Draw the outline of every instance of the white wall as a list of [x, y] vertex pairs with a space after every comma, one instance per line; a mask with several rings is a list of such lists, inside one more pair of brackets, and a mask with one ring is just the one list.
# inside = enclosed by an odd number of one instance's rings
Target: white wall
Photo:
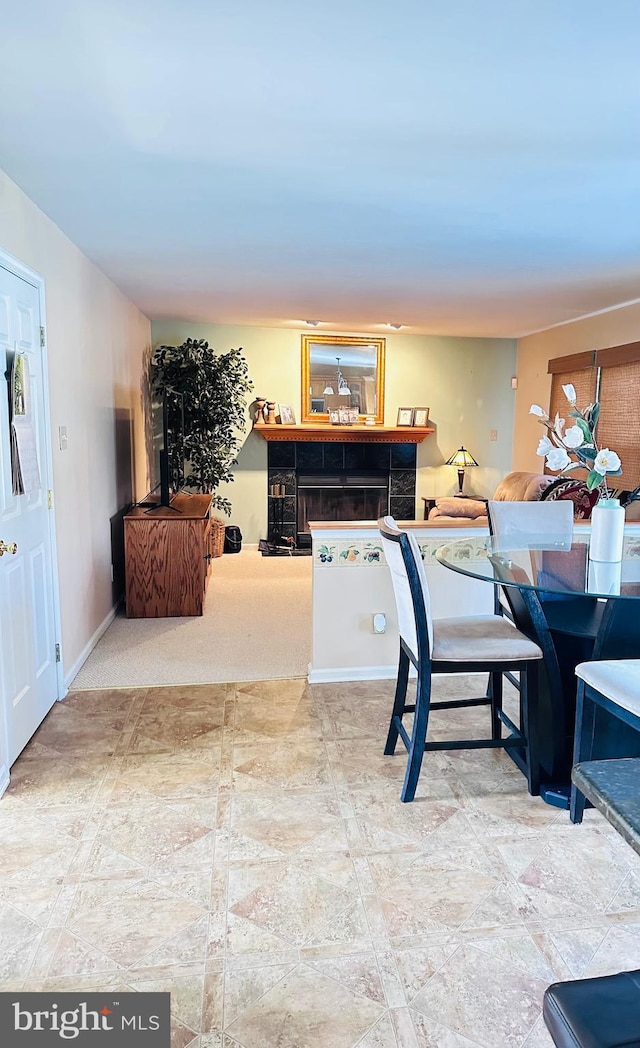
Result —
[[[377, 528], [354, 525], [342, 529], [320, 526], [313, 528], [312, 660], [309, 669], [310, 683], [355, 680], [393, 679], [397, 676], [398, 653], [398, 618], [392, 584]], [[434, 551], [451, 540], [466, 540], [464, 566], [468, 566], [483, 546], [488, 534], [488, 526], [472, 524], [468, 527], [435, 526], [430, 522], [422, 527], [414, 526], [412, 530], [423, 556], [431, 600], [431, 613], [434, 619], [490, 614], [493, 608], [493, 585], [443, 567], [436, 559]], [[386, 616], [386, 631], [382, 634], [374, 634], [372, 619], [376, 612]], [[367, 560], [364, 555], [368, 548], [377, 550], [378, 560]], [[346, 559], [344, 553], [353, 548], [356, 554], [353, 560]], [[320, 554], [330, 550], [331, 560], [322, 561]]]
[[[46, 284], [46, 316], [52, 432], [55, 506], [61, 603], [62, 643], [65, 673], [69, 673], [112, 608], [110, 519], [130, 499], [143, 496], [147, 486], [141, 391], [142, 360], [151, 342], [148, 320], [6, 175], [0, 171], [0, 246], [44, 277]], [[60, 452], [57, 437], [60, 424], [68, 429], [68, 451]]]
[[[480, 468], [468, 470], [464, 491], [488, 496], [511, 467], [514, 395], [510, 383], [515, 370], [516, 348], [515, 340], [436, 337], [393, 333], [386, 336], [385, 423], [395, 425], [398, 406], [428, 406], [436, 432], [418, 446], [417, 515], [422, 516], [421, 496], [448, 494], [458, 490], [455, 468], [441, 465], [463, 443], [480, 463]], [[255, 394], [293, 406], [300, 420], [301, 394], [301, 330], [189, 323], [181, 320], [162, 319], [152, 321], [152, 344], [178, 345], [188, 338], [207, 339], [218, 353], [242, 346]], [[267, 444], [248, 427], [232, 483], [224, 493], [233, 504], [231, 520], [240, 526], [245, 542], [255, 542], [266, 535], [267, 487], [266, 475]], [[490, 430], [497, 430], [497, 441], [489, 440]]]

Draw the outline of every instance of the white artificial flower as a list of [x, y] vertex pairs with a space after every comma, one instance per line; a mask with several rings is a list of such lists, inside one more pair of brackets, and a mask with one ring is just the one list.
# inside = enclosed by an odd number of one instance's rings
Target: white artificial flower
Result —
[[581, 446], [584, 442], [584, 435], [579, 426], [573, 426], [565, 431], [563, 439], [566, 446], [571, 449], [575, 449]]
[[529, 408], [529, 413], [543, 418], [546, 417], [546, 413], [539, 405], [533, 404]]
[[547, 436], [543, 436], [540, 440], [538, 446], [536, 454], [543, 457], [553, 450], [554, 446], [551, 440]]
[[571, 405], [575, 405], [576, 401], [576, 393], [575, 388], [573, 384], [569, 383], [562, 386], [563, 391], [567, 399]]
[[549, 468], [554, 471], [565, 469], [571, 463], [571, 459], [564, 448], [553, 448], [547, 455], [546, 461]]
[[606, 448], [598, 452], [593, 463], [593, 469], [600, 474], [604, 476], [607, 472], [616, 472], [621, 466], [621, 461], [617, 453]]
[[561, 418], [557, 412], [555, 418], [554, 425], [554, 429], [557, 434], [560, 438], [563, 438], [563, 432], [565, 424], [565, 419]]

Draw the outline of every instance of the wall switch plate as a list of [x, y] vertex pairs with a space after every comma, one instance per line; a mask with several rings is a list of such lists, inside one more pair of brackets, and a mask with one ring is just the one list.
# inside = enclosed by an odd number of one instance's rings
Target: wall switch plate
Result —
[[61, 451], [66, 451], [68, 446], [68, 435], [66, 426], [59, 426], [59, 447]]
[[386, 615], [382, 613], [377, 613], [373, 615], [373, 632], [376, 634], [384, 634], [386, 631]]
[[515, 376], [511, 378], [511, 388], [515, 390], [518, 388], [518, 378]]
[[496, 428], [492, 430], [490, 430], [489, 435], [489, 440], [492, 441], [497, 441], [497, 436], [498, 436]]

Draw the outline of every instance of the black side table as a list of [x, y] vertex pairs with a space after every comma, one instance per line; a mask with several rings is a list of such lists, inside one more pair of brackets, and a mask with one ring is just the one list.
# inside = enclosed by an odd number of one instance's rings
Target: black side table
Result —
[[436, 502], [436, 496], [428, 496], [426, 497], [422, 497], [423, 505], [424, 503], [423, 519], [427, 521], [430, 510], [435, 506]]

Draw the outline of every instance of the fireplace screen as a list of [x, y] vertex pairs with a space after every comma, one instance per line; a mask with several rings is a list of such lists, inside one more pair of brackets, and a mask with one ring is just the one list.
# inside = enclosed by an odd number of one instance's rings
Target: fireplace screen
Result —
[[309, 521], [329, 521], [376, 520], [388, 512], [388, 474], [374, 474], [341, 476], [317, 475], [301, 475], [298, 480], [298, 521], [297, 528], [299, 536], [309, 532]]

